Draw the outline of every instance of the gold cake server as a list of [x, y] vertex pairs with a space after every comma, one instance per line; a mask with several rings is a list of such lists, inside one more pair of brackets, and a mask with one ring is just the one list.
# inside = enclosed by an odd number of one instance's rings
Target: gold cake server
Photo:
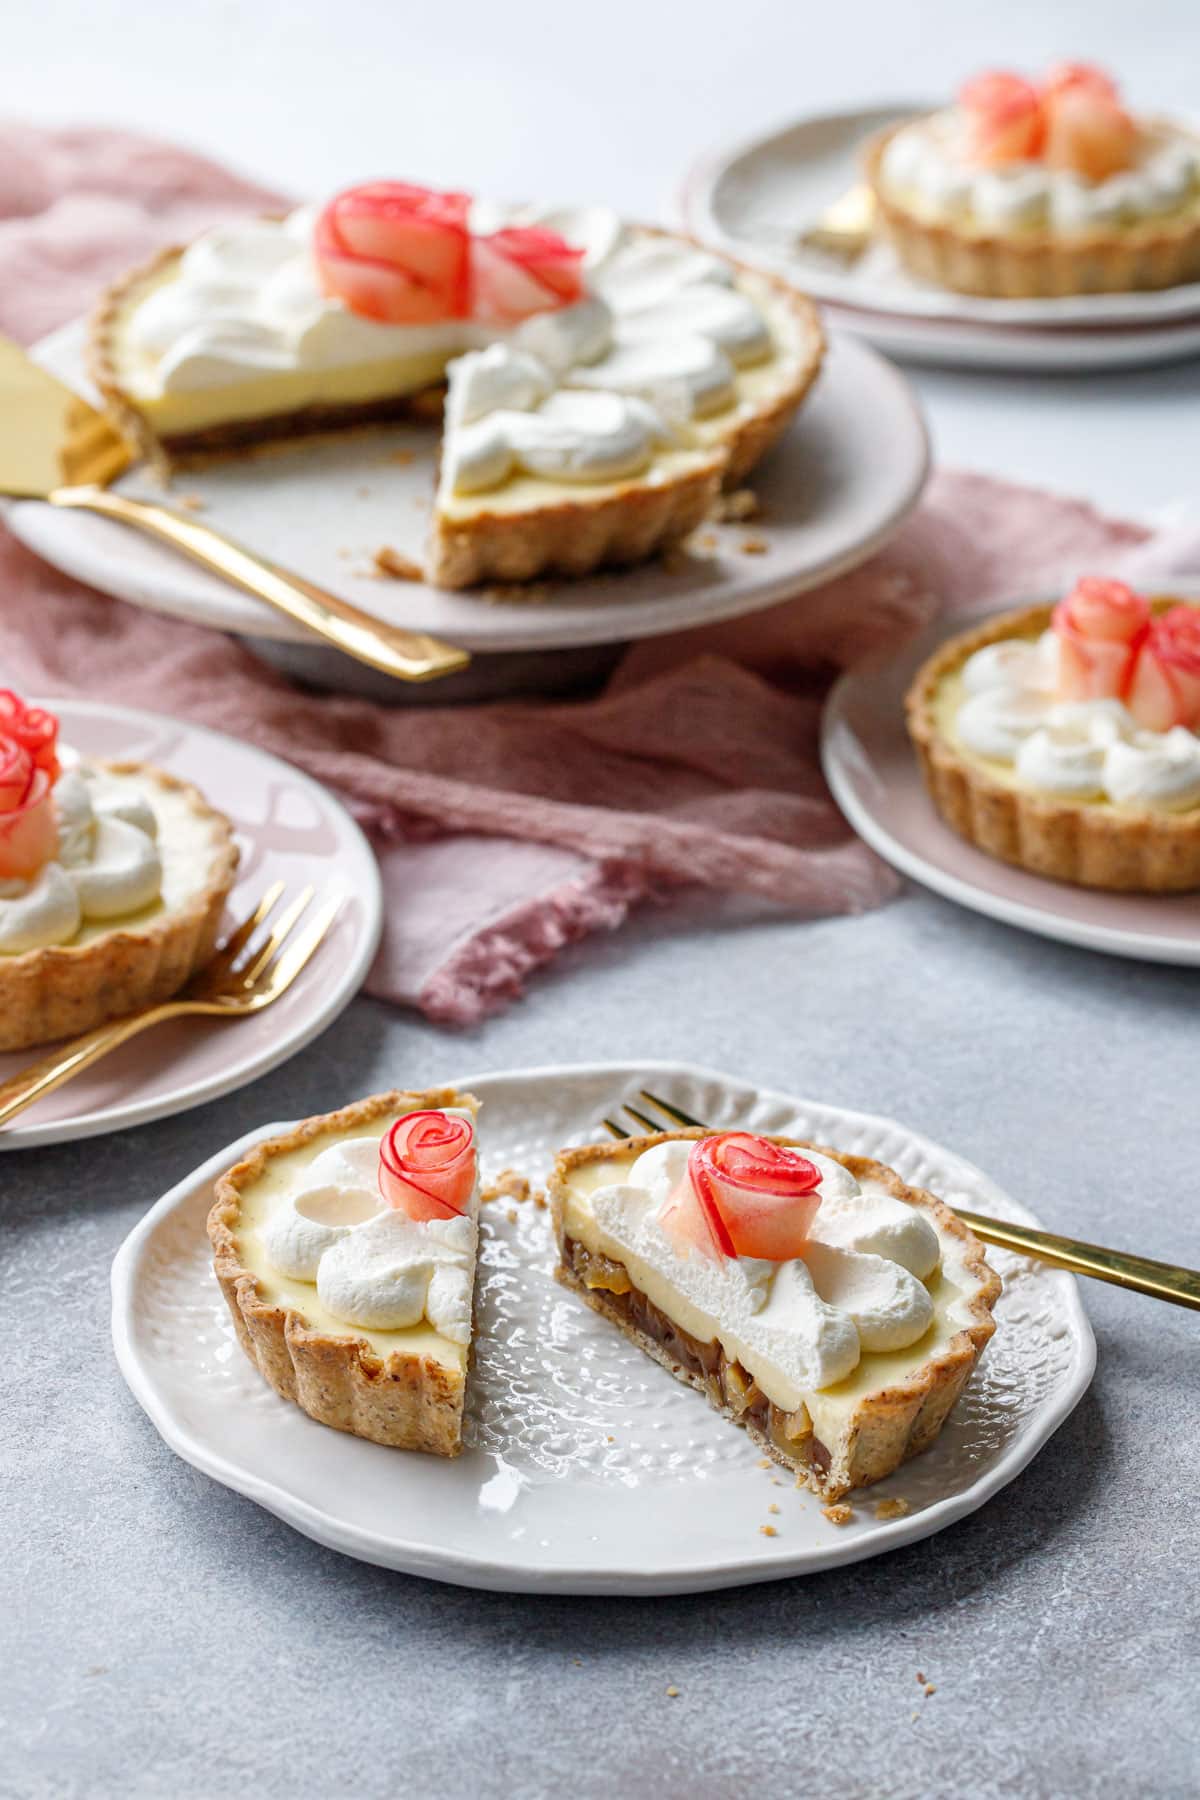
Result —
[[423, 682], [463, 669], [470, 660], [467, 652], [427, 634], [394, 627], [220, 535], [210, 527], [165, 506], [111, 491], [109, 486], [139, 455], [113, 422], [29, 358], [17, 345], [0, 335], [0, 495], [97, 513], [139, 530], [167, 544], [294, 619], [350, 656], [402, 681]]

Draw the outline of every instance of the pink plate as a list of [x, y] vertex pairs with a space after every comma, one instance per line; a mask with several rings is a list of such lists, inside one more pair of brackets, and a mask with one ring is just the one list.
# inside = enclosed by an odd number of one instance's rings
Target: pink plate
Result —
[[[836, 800], [852, 826], [879, 855], [905, 874], [963, 906], [1040, 935], [1116, 955], [1182, 965], [1200, 965], [1200, 895], [1139, 896], [1104, 893], [1053, 882], [1009, 866], [977, 850], [942, 823], [927, 795], [904, 725], [904, 695], [917, 666], [962, 623], [940, 623], [913, 648], [888, 666], [864, 669], [843, 677], [834, 688], [824, 715], [822, 762]], [[1047, 594], [1012, 606], [1053, 598]]]
[[[60, 716], [62, 741], [91, 757], [141, 759], [194, 782], [233, 822], [241, 855], [239, 878], [230, 901], [230, 916], [242, 916], [271, 882], [282, 879], [291, 894], [311, 883], [319, 895], [340, 893], [344, 900], [333, 929], [313, 960], [284, 996], [263, 1014], [234, 1022], [182, 1020], [144, 1034], [0, 1129], [0, 1149], [14, 1149], [107, 1133], [178, 1112], [244, 1085], [302, 1049], [344, 1009], [362, 983], [375, 953], [382, 924], [382, 896], [376, 859], [362, 833], [336, 798], [311, 778], [263, 751], [198, 726], [106, 704], [66, 699], [44, 701]], [[0, 1081], [45, 1052], [40, 1050], [0, 1055]]]

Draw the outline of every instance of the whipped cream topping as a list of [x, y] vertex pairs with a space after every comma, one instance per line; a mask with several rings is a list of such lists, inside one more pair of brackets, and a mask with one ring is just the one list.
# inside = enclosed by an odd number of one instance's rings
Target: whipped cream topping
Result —
[[971, 218], [977, 223], [1002, 229], [1050, 225], [1065, 232], [1136, 221], [1175, 210], [1200, 199], [1200, 144], [1164, 127], [1143, 131], [1136, 166], [1096, 183], [1032, 160], [983, 169], [972, 164], [968, 149], [968, 129], [960, 109], [951, 108], [903, 126], [889, 141], [882, 160], [882, 172], [888, 188], [933, 217]]
[[257, 375], [300, 374], [432, 358], [424, 379], [436, 376], [438, 359], [451, 359], [442, 484], [452, 492], [470, 493], [500, 485], [516, 471], [577, 483], [618, 479], [643, 469], [661, 446], [686, 441], [688, 424], [736, 403], [738, 370], [768, 359], [775, 345], [760, 308], [720, 259], [681, 244], [636, 237], [605, 209], [505, 209], [475, 205], [472, 228], [492, 230], [504, 224], [549, 226], [583, 249], [587, 294], [574, 305], [532, 316], [507, 329], [459, 318], [428, 325], [390, 325], [357, 315], [320, 289], [311, 246], [316, 209], [302, 208], [285, 220], [236, 223], [210, 232], [186, 249], [171, 276], [135, 304], [124, 325], [128, 387], [139, 400], [235, 385]]
[[1010, 765], [1022, 781], [1041, 790], [1076, 800], [1101, 800], [1162, 810], [1183, 810], [1200, 805], [1200, 736], [1180, 725], [1163, 734], [1141, 728], [1121, 702], [1110, 698], [1067, 702], [1058, 700], [1058, 641], [1050, 629], [1038, 641], [1010, 640], [984, 647], [969, 658], [962, 669], [963, 700], [954, 716], [954, 731], [964, 747], [981, 757]]
[[86, 922], [115, 920], [139, 911], [160, 896], [164, 868], [157, 843], [158, 823], [153, 808], [141, 794], [122, 786], [120, 778], [80, 763], [61, 773], [52, 792], [59, 834], [58, 855], [28, 881], [0, 880], [0, 954], [15, 954], [70, 942]]
[[713, 1259], [680, 1252], [658, 1224], [659, 1213], [678, 1181], [686, 1177], [691, 1143], [674, 1139], [641, 1153], [620, 1183], [595, 1188], [588, 1197], [603, 1249], [623, 1262], [649, 1299], [703, 1342], [718, 1338], [775, 1403], [794, 1411], [808, 1391], [825, 1389], [852, 1373], [864, 1352], [899, 1350], [920, 1340], [934, 1321], [933, 1302], [923, 1282], [939, 1266], [940, 1241], [928, 1218], [875, 1184], [860, 1184], [840, 1163], [805, 1150], [804, 1155], [821, 1169], [820, 1204], [803, 1257], [779, 1263], [749, 1257]]
[[368, 1330], [403, 1330], [426, 1320], [441, 1335], [462, 1346], [469, 1342], [477, 1234], [478, 1186], [465, 1216], [417, 1222], [382, 1199], [378, 1181], [380, 1142], [376, 1136], [340, 1141], [321, 1151], [302, 1171], [301, 1179], [283, 1195], [262, 1232], [263, 1250], [276, 1271], [293, 1279], [313, 1283], [323, 1305], [339, 1321]]

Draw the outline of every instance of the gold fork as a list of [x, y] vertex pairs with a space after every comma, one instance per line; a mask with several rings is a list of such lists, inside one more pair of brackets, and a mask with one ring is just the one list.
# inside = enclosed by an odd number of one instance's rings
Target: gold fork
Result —
[[250, 914], [231, 931], [212, 957], [175, 998], [108, 1023], [65, 1044], [0, 1085], [0, 1126], [141, 1032], [172, 1018], [195, 1015], [239, 1018], [263, 1011], [287, 990], [318, 949], [339, 911], [341, 900], [337, 895], [323, 901], [301, 930], [296, 929], [314, 894], [309, 885], [288, 905], [261, 946], [253, 948], [250, 941], [284, 894], [284, 883], [276, 881], [265, 892]]
[[[951, 1210], [984, 1242], [1090, 1277], [1194, 1310], [1200, 1310], [1200, 1271], [997, 1220], [956, 1207]], [[713, 1129], [672, 1103], [642, 1088], [639, 1096], [677, 1125], [704, 1130]], [[622, 1108], [645, 1130], [655, 1133], [664, 1129], [663, 1124], [625, 1102]], [[602, 1122], [613, 1136], [623, 1139], [634, 1135], [607, 1116]]]

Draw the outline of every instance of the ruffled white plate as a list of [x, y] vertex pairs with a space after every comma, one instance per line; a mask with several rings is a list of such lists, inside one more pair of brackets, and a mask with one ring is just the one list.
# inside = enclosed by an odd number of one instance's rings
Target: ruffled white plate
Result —
[[[242, 860], [227, 917], [244, 917], [273, 880], [283, 880], [292, 895], [307, 885], [342, 896], [340, 915], [320, 951], [287, 992], [264, 1013], [232, 1022], [189, 1019], [161, 1026], [138, 1037], [0, 1129], [0, 1150], [13, 1150], [112, 1132], [185, 1110], [246, 1084], [296, 1053], [337, 1017], [357, 992], [375, 955], [382, 923], [382, 896], [377, 861], [362, 832], [333, 795], [301, 771], [250, 745], [198, 726], [131, 709], [76, 699], [45, 700], [60, 718], [62, 740], [89, 756], [147, 761], [195, 784], [234, 824]], [[46, 1052], [43, 1048], [0, 1055], [0, 1081], [7, 1078]]]
[[[654, 1594], [741, 1585], [850, 1563], [926, 1536], [981, 1506], [1025, 1467], [1079, 1400], [1091, 1379], [1096, 1348], [1073, 1277], [994, 1251], [1004, 1282], [997, 1333], [934, 1448], [856, 1500], [852, 1523], [838, 1528], [775, 1467], [764, 1471], [755, 1445], [553, 1281], [550, 1216], [532, 1204], [486, 1206], [477, 1343], [469, 1404], [468, 1449], [454, 1461], [394, 1451], [324, 1428], [275, 1395], [242, 1353], [211, 1270], [205, 1224], [214, 1178], [274, 1125], [228, 1147], [159, 1200], [125, 1241], [112, 1267], [113, 1333], [118, 1363], [133, 1393], [167, 1443], [185, 1460], [320, 1542], [362, 1560], [472, 1587], [526, 1592]], [[890, 1163], [907, 1179], [985, 1212], [1029, 1222], [1031, 1215], [973, 1166], [895, 1122], [751, 1087], [702, 1068], [648, 1063], [518, 1071], [463, 1079], [483, 1102], [484, 1177], [511, 1166], [544, 1180], [557, 1147], [599, 1136], [597, 1121], [645, 1082], [712, 1123], [812, 1137]], [[895, 1496], [908, 1501], [907, 1517], [880, 1521], [875, 1503]]]
[[[928, 441], [919, 408], [903, 376], [861, 343], [835, 340], [817, 385], [787, 435], [752, 479], [765, 513], [751, 525], [716, 528], [717, 550], [674, 571], [659, 563], [573, 582], [537, 583], [537, 600], [498, 602], [409, 582], [368, 578], [373, 550], [385, 544], [419, 561], [429, 517], [438, 434], [432, 427], [394, 426], [280, 447], [265, 455], [233, 459], [178, 477], [176, 492], [202, 501], [200, 519], [387, 621], [436, 634], [475, 653], [555, 650], [636, 639], [755, 611], [827, 579], [867, 558], [915, 506], [929, 470]], [[12, 531], [47, 561], [97, 588], [153, 610], [258, 639], [313, 644], [301, 626], [152, 541], [102, 518], [23, 500], [3, 507]], [[82, 362], [83, 327], [66, 327], [35, 347], [34, 355], [68, 383], [87, 392]], [[118, 486], [130, 492], [147, 491], [144, 473], [134, 470]], [[739, 547], [749, 536], [766, 544], [765, 553], [748, 554]]]
[[[851, 825], [876, 852], [900, 871], [962, 906], [1039, 935], [1116, 955], [1182, 965], [1200, 965], [1200, 895], [1136, 895], [1102, 892], [1050, 881], [985, 855], [944, 824], [928, 797], [904, 722], [904, 696], [917, 667], [943, 640], [964, 626], [961, 622], [941, 622], [891, 665], [849, 673], [834, 686], [823, 717], [821, 754], [825, 774], [838, 803]], [[1010, 605], [1044, 603], [1058, 596], [1044, 593]]]
[[770, 264], [818, 298], [838, 306], [840, 324], [894, 354], [979, 366], [1082, 368], [1136, 366], [1174, 359], [1200, 350], [1200, 283], [1154, 292], [1004, 301], [960, 295], [925, 284], [907, 274], [886, 245], [875, 246], [849, 268], [815, 251], [788, 243], [788, 233], [805, 227], [858, 178], [861, 145], [875, 130], [930, 107], [909, 102], [806, 117], [751, 141], [721, 148], [702, 159], [686, 178], [681, 204], [688, 229], [731, 254]]

